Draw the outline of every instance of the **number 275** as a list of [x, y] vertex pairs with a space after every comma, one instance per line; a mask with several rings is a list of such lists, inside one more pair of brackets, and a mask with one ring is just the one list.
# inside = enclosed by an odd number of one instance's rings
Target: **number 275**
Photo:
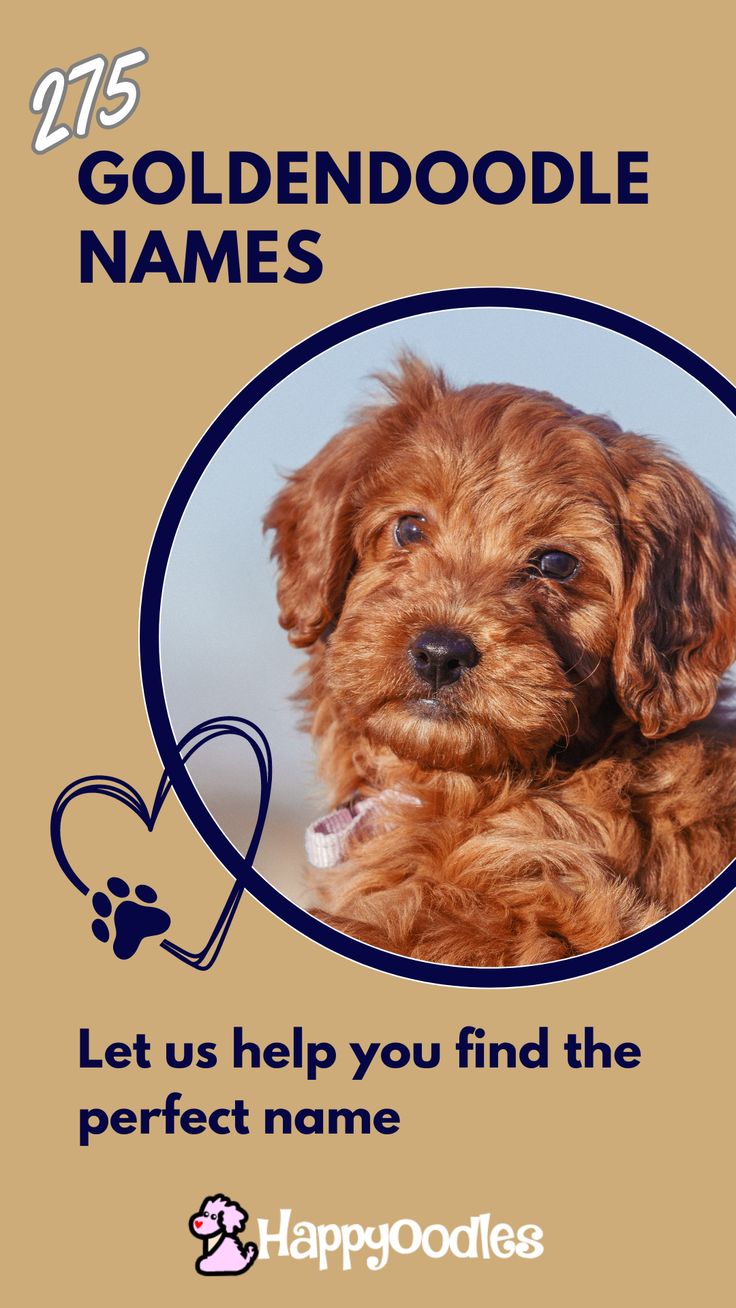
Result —
[[[103, 55], [95, 55], [71, 66], [66, 73], [58, 68], [53, 68], [44, 73], [34, 87], [30, 101], [31, 111], [42, 116], [33, 140], [33, 150], [38, 153], [45, 153], [73, 135], [80, 138], [86, 137], [94, 108], [107, 67], [107, 61]], [[121, 76], [127, 70], [146, 62], [149, 56], [144, 49], [138, 48], [117, 55], [111, 63], [103, 93], [110, 102], [117, 99], [122, 102], [113, 109], [99, 108], [96, 119], [103, 128], [111, 128], [120, 124], [134, 112], [140, 99], [140, 89], [134, 80]], [[62, 104], [67, 84], [83, 80], [88, 81], [80, 98], [73, 129], [62, 123], [55, 125]]]

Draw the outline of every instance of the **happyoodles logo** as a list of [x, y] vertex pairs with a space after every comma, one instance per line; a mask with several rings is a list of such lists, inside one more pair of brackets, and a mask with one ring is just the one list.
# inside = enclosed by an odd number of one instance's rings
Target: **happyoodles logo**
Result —
[[241, 1242], [238, 1235], [244, 1230], [249, 1214], [234, 1201], [222, 1194], [204, 1199], [199, 1211], [190, 1218], [189, 1226], [193, 1235], [204, 1242], [204, 1251], [197, 1259], [195, 1265], [197, 1272], [202, 1275], [212, 1275], [235, 1276], [244, 1274], [252, 1267], [258, 1256], [258, 1247], [253, 1241]]
[[280, 1210], [277, 1224], [265, 1216], [257, 1219], [258, 1243], [239, 1239], [248, 1221], [248, 1213], [236, 1202], [221, 1193], [204, 1199], [198, 1212], [189, 1219], [189, 1231], [204, 1243], [204, 1251], [195, 1262], [196, 1271], [203, 1275], [242, 1275], [256, 1260], [291, 1259], [316, 1265], [320, 1273], [334, 1268], [346, 1273], [359, 1266], [371, 1272], [382, 1271], [394, 1257], [420, 1256], [435, 1260], [451, 1257], [462, 1260], [479, 1260], [486, 1263], [517, 1257], [523, 1262], [538, 1259], [544, 1252], [544, 1230], [534, 1221], [517, 1226], [505, 1221], [494, 1221], [490, 1212], [477, 1214], [452, 1228], [439, 1221], [423, 1224], [409, 1216], [368, 1226], [353, 1221], [317, 1223], [303, 1219], [293, 1221], [291, 1208]]

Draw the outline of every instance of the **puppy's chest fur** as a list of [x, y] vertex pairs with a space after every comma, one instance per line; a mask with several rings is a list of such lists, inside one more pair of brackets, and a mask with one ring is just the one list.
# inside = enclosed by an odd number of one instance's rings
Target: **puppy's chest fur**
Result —
[[[383, 947], [432, 959], [486, 966], [541, 961], [598, 947], [653, 922], [701, 889], [729, 859], [736, 835], [735, 748], [694, 734], [653, 747], [622, 741], [619, 751], [568, 774], [552, 768], [543, 779], [477, 780], [459, 774], [423, 773], [387, 756], [381, 759], [363, 793], [385, 796], [373, 819], [350, 844], [344, 864], [314, 879], [322, 907], [347, 930]], [[388, 789], [418, 798], [416, 806], [385, 797]]]

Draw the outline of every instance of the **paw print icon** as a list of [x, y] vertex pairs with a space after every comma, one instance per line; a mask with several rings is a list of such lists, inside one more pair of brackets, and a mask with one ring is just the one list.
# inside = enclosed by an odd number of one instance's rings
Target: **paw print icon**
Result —
[[57, 797], [51, 813], [50, 830], [52, 848], [61, 871], [74, 888], [84, 897], [90, 894], [94, 918], [91, 925], [92, 934], [99, 943], [111, 944], [112, 954], [120, 960], [132, 959], [145, 939], [153, 939], [168, 954], [192, 968], [204, 971], [213, 966], [223, 945], [249, 880], [255, 874], [254, 861], [268, 810], [272, 776], [272, 756], [267, 739], [257, 724], [237, 715], [209, 719], [192, 728], [178, 743], [177, 750], [184, 766], [196, 751], [223, 736], [235, 737], [247, 742], [258, 764], [258, 812], [249, 846], [240, 863], [224, 903], [203, 946], [198, 949], [187, 949], [167, 936], [171, 923], [170, 914], [159, 905], [156, 889], [144, 882], [136, 884], [117, 875], [107, 877], [105, 888], [93, 891], [75, 869], [66, 851], [62, 834], [62, 818], [70, 804], [85, 796], [102, 796], [128, 809], [152, 834], [163, 805], [173, 787], [167, 769], [163, 773], [150, 809], [142, 795], [126, 780], [107, 774], [88, 775], [70, 783]]
[[[129, 886], [122, 878], [113, 876], [107, 880], [107, 893], [99, 891], [93, 895], [92, 906], [97, 915], [92, 924], [92, 933], [99, 942], [106, 943], [110, 940], [111, 932], [109, 919], [112, 919], [113, 936], [112, 945], [113, 952], [117, 958], [126, 959], [132, 958], [144, 939], [161, 935], [168, 930], [171, 923], [170, 915], [162, 909], [155, 906], [157, 895], [153, 888], [145, 884], [136, 885], [133, 899]], [[118, 902], [117, 907], [113, 908], [112, 895]]]

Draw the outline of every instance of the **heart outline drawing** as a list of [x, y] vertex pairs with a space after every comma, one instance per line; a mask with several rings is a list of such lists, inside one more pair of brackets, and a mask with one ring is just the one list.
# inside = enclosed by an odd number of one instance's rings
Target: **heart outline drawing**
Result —
[[[214, 965], [232, 924], [250, 874], [255, 871], [253, 864], [267, 816], [272, 784], [272, 758], [270, 746], [264, 732], [252, 721], [236, 715], [213, 717], [196, 725], [176, 745], [183, 766], [202, 747], [223, 736], [234, 736], [246, 740], [251, 747], [258, 766], [260, 786], [258, 812], [249, 846], [235, 870], [228, 868], [234, 883], [205, 944], [198, 950], [188, 950], [168, 937], [160, 941], [160, 947], [182, 962], [198, 970], [207, 971]], [[57, 861], [63, 873], [78, 892], [87, 897], [91, 890], [74, 869], [66, 853], [62, 837], [62, 816], [71, 802], [85, 794], [105, 795], [131, 809], [151, 833], [172, 785], [168, 772], [165, 768], [150, 809], [138, 791], [126, 781], [110, 775], [88, 775], [70, 783], [58, 796], [52, 809], [50, 824], [51, 843]], [[118, 958], [131, 957], [137, 947], [137, 942], [131, 950], [112, 948]], [[157, 897], [151, 887], [137, 887], [147, 902]], [[93, 902], [105, 900], [108, 908], [100, 910], [109, 914], [111, 910], [109, 898], [99, 892], [93, 896]], [[155, 910], [161, 915], [164, 931], [171, 921], [163, 910]], [[127, 893], [127, 884], [113, 877], [108, 885], [117, 880]], [[107, 938], [95, 932], [99, 940]]]

